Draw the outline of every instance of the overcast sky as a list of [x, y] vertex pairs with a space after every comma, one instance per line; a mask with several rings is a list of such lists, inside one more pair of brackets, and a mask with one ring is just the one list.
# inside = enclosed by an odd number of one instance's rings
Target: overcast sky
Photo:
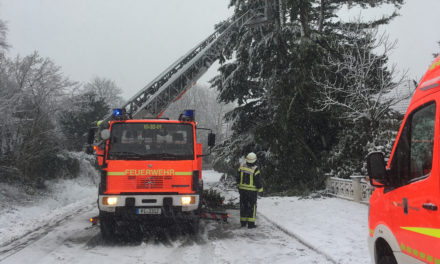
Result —
[[[105, 77], [114, 80], [124, 91], [124, 97], [129, 98], [153, 79], [172, 63], [211, 33], [215, 24], [231, 15], [233, 10], [227, 8], [229, 0], [0, 0], [0, 19], [6, 20], [9, 28], [8, 41], [12, 46], [10, 56], [18, 54], [26, 55], [36, 50], [43, 56], [52, 58], [73, 81], [86, 82], [95, 76]], [[391, 56], [391, 60], [398, 65], [400, 69], [408, 69], [411, 77], [420, 78], [432, 60], [432, 53], [440, 51], [436, 41], [440, 41], [440, 31], [437, 20], [440, 7], [440, 0], [407, 0], [406, 5], [400, 10], [401, 16], [394, 20], [386, 29], [392, 39], [398, 39], [398, 47]], [[206, 83], [215, 73], [215, 65], [198, 83]], [[377, 15], [385, 10], [374, 10], [367, 15]], [[346, 17], [357, 16], [359, 11], [351, 11]]]

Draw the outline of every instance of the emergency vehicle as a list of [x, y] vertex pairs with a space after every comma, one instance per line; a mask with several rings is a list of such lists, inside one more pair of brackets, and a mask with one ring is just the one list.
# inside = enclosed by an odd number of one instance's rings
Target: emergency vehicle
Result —
[[[194, 119], [194, 112], [189, 110], [184, 112], [179, 119], [174, 121], [161, 119], [163, 113], [169, 105], [182, 97], [221, 55], [229, 37], [236, 29], [245, 26], [256, 26], [269, 23], [273, 18], [272, 8], [276, 7], [273, 0], [265, 0], [261, 9], [250, 10], [234, 20], [227, 20], [210, 35], [179, 59], [131, 98], [119, 109], [115, 109], [113, 114], [104, 118], [97, 128], [98, 142], [92, 143], [96, 137], [89, 133], [89, 146], [93, 146], [102, 170], [98, 201], [99, 205], [101, 233], [106, 238], [111, 238], [118, 229], [127, 224], [128, 228], [135, 227], [134, 223], [143, 224], [162, 223], [166, 221], [187, 222], [194, 232], [197, 229], [200, 216], [210, 219], [227, 219], [228, 213], [206, 210], [201, 213], [201, 195], [203, 190], [202, 171], [202, 144], [196, 143], [196, 132], [198, 128]], [[208, 136], [208, 144], [211, 148], [215, 143], [215, 135], [211, 133]], [[96, 223], [97, 218], [91, 218], [92, 223]]]
[[383, 153], [376, 152], [368, 154], [367, 161], [367, 167], [371, 185], [376, 187], [370, 199], [369, 218], [369, 248], [372, 259], [376, 263], [382, 264], [387, 263], [409, 264], [424, 263], [440, 264], [440, 155], [440, 55], [429, 68], [417, 88], [406, 113], [387, 165], [386, 166]]
[[[130, 119], [124, 114], [122, 109], [116, 109], [107, 129], [101, 130], [100, 137], [105, 141], [101, 146], [95, 148], [100, 154], [100, 163], [102, 172], [98, 198], [100, 227], [104, 238], [112, 238], [116, 232], [124, 233], [126, 228], [135, 228], [141, 224], [155, 225], [166, 222], [178, 223], [189, 227], [191, 231], [196, 232], [199, 224], [201, 204], [201, 195], [203, 191], [202, 170], [202, 144], [196, 142], [196, 126], [193, 110], [185, 110], [178, 120], [152, 119]], [[215, 143], [215, 135], [210, 133], [208, 137], [208, 144], [211, 148]]]

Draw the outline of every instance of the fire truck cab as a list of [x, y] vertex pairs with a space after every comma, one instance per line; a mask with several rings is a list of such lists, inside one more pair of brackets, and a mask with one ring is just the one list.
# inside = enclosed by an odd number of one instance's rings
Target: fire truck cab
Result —
[[[132, 229], [140, 226], [161, 224], [167, 222], [171, 222], [189, 226], [191, 231], [197, 231], [200, 217], [201, 195], [203, 191], [202, 170], [202, 144], [196, 142], [196, 127], [193, 110], [185, 110], [178, 120], [152, 119], [132, 119], [124, 118], [123, 110], [115, 109], [114, 117], [108, 124], [108, 128], [101, 131], [100, 135], [103, 140], [97, 153], [101, 157], [100, 164], [102, 168], [98, 199], [101, 232], [104, 238], [111, 238], [116, 233], [125, 232], [125, 228]], [[214, 146], [215, 135], [211, 133], [208, 138], [208, 146]]]
[[440, 136], [440, 55], [430, 67], [417, 88], [406, 113], [387, 165], [385, 165], [384, 155], [378, 152], [370, 153], [367, 159], [367, 169], [371, 185], [376, 187], [370, 199], [369, 218], [369, 248], [372, 259], [376, 263], [396, 263], [403, 264], [426, 263], [440, 264]]

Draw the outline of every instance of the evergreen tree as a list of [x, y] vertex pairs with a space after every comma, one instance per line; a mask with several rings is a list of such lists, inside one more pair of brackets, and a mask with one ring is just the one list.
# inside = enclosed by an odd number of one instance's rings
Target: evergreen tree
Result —
[[[440, 53], [434, 53], [433, 55], [435, 59]], [[440, 47], [440, 40], [438, 43]]]
[[3, 20], [0, 20], [0, 53], [3, 53], [9, 46], [6, 39], [7, 35], [8, 28]]
[[104, 100], [104, 98], [98, 98], [100, 97], [93, 92], [88, 91], [78, 94], [80, 95], [75, 95], [68, 99], [70, 107], [62, 111], [59, 116], [59, 121], [61, 128], [66, 140], [65, 146], [70, 150], [81, 151], [87, 139], [87, 134], [90, 128], [96, 125], [96, 122], [101, 119], [107, 114], [109, 113], [110, 107]]
[[[327, 56], [338, 57], [337, 53], [329, 44], [336, 41], [343, 46], [350, 46], [352, 40], [340, 29], [348, 27], [349, 22], [344, 22], [338, 19], [337, 13], [344, 5], [364, 8], [378, 6], [387, 3], [391, 3], [399, 7], [403, 0], [346, 1], [334, 0], [285, 0], [273, 11], [275, 19], [270, 23], [256, 27], [242, 27], [229, 36], [228, 45], [223, 51], [222, 64], [219, 70], [220, 74], [211, 80], [211, 84], [220, 92], [219, 100], [226, 103], [236, 101], [239, 106], [227, 114], [227, 118], [234, 120], [233, 130], [234, 136], [217, 149], [218, 155], [226, 160], [231, 171], [238, 166], [238, 158], [250, 151], [257, 152], [266, 182], [265, 190], [278, 191], [289, 189], [295, 189], [301, 192], [323, 186], [323, 165], [326, 155], [337, 142], [337, 136], [343, 125], [338, 120], [339, 112], [330, 110], [318, 112], [309, 110], [319, 106], [318, 101], [323, 95], [320, 89], [313, 80], [312, 76], [329, 79], [337, 79], [327, 64]], [[229, 4], [235, 8], [234, 19], [251, 9], [262, 8], [262, 1], [232, 0]], [[359, 27], [364, 28], [372, 27], [387, 23], [397, 14], [392, 14], [379, 20], [366, 23], [359, 23]]]

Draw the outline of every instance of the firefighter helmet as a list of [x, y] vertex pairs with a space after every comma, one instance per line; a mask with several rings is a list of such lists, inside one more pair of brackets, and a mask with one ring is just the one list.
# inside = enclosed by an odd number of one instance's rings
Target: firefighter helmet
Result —
[[246, 161], [247, 163], [251, 163], [251, 164], [256, 162], [257, 158], [256, 154], [252, 152], [250, 153], [246, 156]]

